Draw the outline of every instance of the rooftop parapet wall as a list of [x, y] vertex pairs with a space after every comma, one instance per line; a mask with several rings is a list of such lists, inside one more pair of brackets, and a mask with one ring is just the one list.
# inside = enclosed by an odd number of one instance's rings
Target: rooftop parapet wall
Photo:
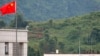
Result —
[[[16, 29], [0, 29], [0, 42], [16, 42]], [[20, 42], [28, 42], [27, 37], [28, 39], [28, 30], [19, 30], [18, 28], [17, 33], [17, 41]]]
[[44, 56], [100, 56], [100, 54], [44, 54]]

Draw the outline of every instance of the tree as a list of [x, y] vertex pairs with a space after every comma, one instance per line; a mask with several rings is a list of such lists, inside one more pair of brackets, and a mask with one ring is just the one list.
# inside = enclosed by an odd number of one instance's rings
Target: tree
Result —
[[59, 48], [61, 52], [65, 52], [64, 51], [65, 44], [63, 42], [59, 42], [59, 44], [58, 42]]
[[11, 21], [10, 25], [11, 27], [15, 27], [16, 25], [16, 17], [17, 19], [17, 27], [20, 28], [24, 28], [28, 25], [28, 21], [25, 21], [22, 15], [20, 14], [16, 14], [16, 15], [15, 19]]
[[43, 55], [39, 49], [37, 52], [36, 50], [36, 56], [43, 56]]
[[29, 47], [28, 48], [28, 56], [35, 56], [35, 50], [33, 48]]
[[51, 20], [53, 19], [49, 20], [48, 24], [51, 28], [53, 25], [53, 20]]
[[56, 40], [52, 39], [50, 39], [49, 42], [49, 47], [48, 48], [50, 53], [55, 53], [56, 47]]
[[48, 30], [46, 30], [44, 34], [45, 41], [49, 41], [49, 37], [50, 38]]
[[91, 32], [89, 37], [84, 39], [84, 43], [90, 45], [94, 45], [99, 42], [100, 42], [100, 29], [94, 28], [93, 29]]
[[6, 25], [6, 23], [2, 20], [0, 20], [0, 28], [7, 26]]
[[79, 38], [80, 34], [80, 31], [78, 30], [74, 30], [68, 33], [70, 34], [67, 36], [68, 39], [73, 42], [74, 41]]

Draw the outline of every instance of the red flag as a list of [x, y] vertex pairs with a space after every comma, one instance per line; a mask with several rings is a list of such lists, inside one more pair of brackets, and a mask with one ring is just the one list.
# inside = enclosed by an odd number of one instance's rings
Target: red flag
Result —
[[12, 1], [14, 2], [10, 2], [4, 5], [0, 8], [0, 10], [2, 14], [2, 15], [14, 13], [16, 12], [16, 1]]

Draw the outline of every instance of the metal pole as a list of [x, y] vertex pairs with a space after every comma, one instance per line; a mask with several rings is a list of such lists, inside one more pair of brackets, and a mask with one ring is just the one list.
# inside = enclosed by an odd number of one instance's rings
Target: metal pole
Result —
[[93, 48], [92, 50], [93, 47], [92, 46], [93, 40], [92, 42], [93, 39], [91, 37], [91, 50], [90, 51], [92, 56], [93, 56], [93, 52], [92, 54]]
[[80, 56], [80, 37], [79, 39], [79, 56]]
[[[16, 30], [16, 52], [15, 56], [19, 56], [18, 51], [18, 40], [17, 36], [18, 38], [17, 34], [18, 36], [17, 30], [18, 32], [17, 27], [17, 7], [16, 7], [15, 18], [15, 22], [16, 26], [15, 24]], [[17, 3], [17, 0], [13, 0], [16, 2]], [[15, 4], [15, 6], [17, 6], [17, 4]]]
[[[79, 56], [81, 56], [81, 47], [80, 38], [80, 34], [79, 36]], [[81, 32], [81, 28], [79, 26], [78, 30], [79, 28], [79, 35]]]
[[17, 37], [17, 30], [18, 32], [17, 27], [17, 18], [16, 14], [17, 16], [17, 12], [15, 15], [16, 23], [16, 56], [18, 56], [18, 43], [17, 39], [18, 35]]

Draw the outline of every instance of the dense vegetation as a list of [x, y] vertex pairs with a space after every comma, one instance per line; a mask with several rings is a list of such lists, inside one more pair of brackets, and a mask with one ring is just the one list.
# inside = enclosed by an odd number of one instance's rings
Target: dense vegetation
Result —
[[29, 37], [29, 46], [35, 50], [37, 51], [41, 51], [40, 52], [41, 55], [41, 52], [46, 53], [55, 53], [55, 50], [58, 49], [59, 49], [60, 53], [72, 53], [74, 54], [79, 53], [79, 44], [80, 46], [80, 52], [85, 54], [86, 53], [100, 53], [100, 47], [99, 49], [100, 45], [100, 21], [99, 23], [100, 19], [100, 12], [95, 12], [82, 16], [78, 16], [65, 19], [61, 20], [63, 19], [57, 20], [50, 20], [46, 22], [39, 22], [41, 23], [33, 22], [29, 23], [30, 28], [28, 29], [30, 30], [29, 34], [30, 32]]
[[[79, 44], [80, 46], [80, 52], [85, 54], [86, 53], [100, 53], [100, 26], [100, 12], [92, 12], [92, 13], [82, 16], [77, 16], [69, 18], [62, 19], [56, 20], [51, 20], [43, 22], [38, 22], [30, 21], [22, 20], [25, 18], [20, 14], [16, 14], [16, 18], [18, 19], [18, 28], [25, 28], [25, 26], [29, 25], [29, 39], [28, 37], [29, 41], [29, 46], [28, 53], [29, 51], [28, 55], [31, 56], [40, 56], [44, 53], [55, 53], [55, 50], [58, 49], [59, 49], [60, 53], [72, 53], [74, 54], [79, 53]], [[12, 23], [6, 24], [1, 18], [0, 23], [0, 28], [14, 28], [15, 23], [15, 19], [10, 22]]]

